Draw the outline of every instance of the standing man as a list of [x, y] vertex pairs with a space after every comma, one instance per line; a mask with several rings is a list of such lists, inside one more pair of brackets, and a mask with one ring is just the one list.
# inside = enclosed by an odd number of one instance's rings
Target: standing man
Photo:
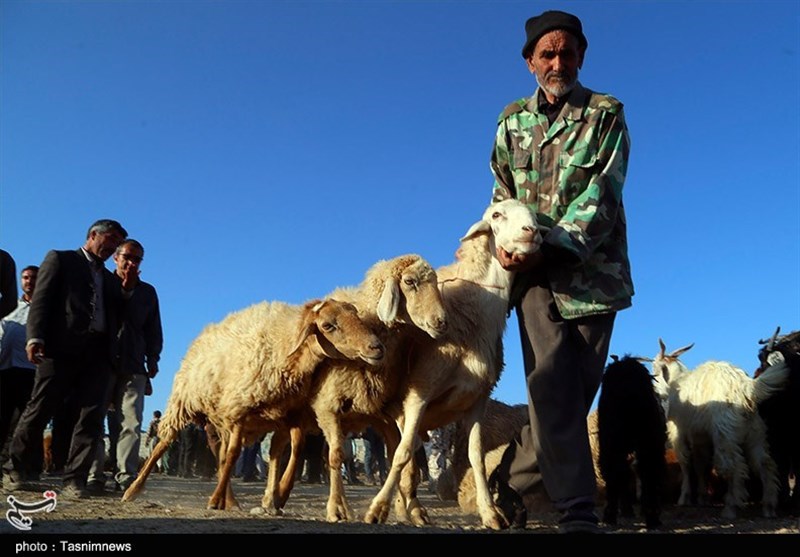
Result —
[[[128, 297], [125, 315], [119, 334], [119, 353], [117, 369], [112, 381], [110, 403], [115, 410], [110, 418], [118, 420], [119, 430], [115, 457], [118, 469], [115, 477], [117, 489], [124, 492], [135, 479], [139, 468], [139, 455], [146, 386], [149, 378], [154, 378], [158, 372], [158, 364], [163, 344], [162, 328], [158, 298], [155, 288], [139, 278], [144, 249], [140, 242], [129, 238], [118, 246], [113, 257], [116, 267], [116, 275], [121, 287], [124, 277], [130, 276], [130, 286], [127, 290]], [[90, 474], [88, 488], [92, 491], [102, 491], [105, 483], [104, 465], [105, 449], [100, 446]]]
[[561, 11], [547, 11], [526, 21], [526, 39], [521, 53], [539, 86], [532, 96], [510, 104], [500, 116], [491, 161], [494, 178], [493, 201], [515, 198], [527, 203], [536, 214], [544, 239], [542, 249], [532, 256], [520, 257], [498, 249], [497, 257], [505, 269], [517, 270], [513, 300], [519, 321], [528, 395], [530, 424], [524, 428], [518, 441], [512, 442], [490, 480], [496, 503], [513, 527], [524, 527], [527, 516], [520, 496], [542, 484], [558, 510], [564, 512], [559, 523], [559, 532], [599, 532], [595, 508], [596, 485], [586, 420], [602, 378], [616, 313], [630, 306], [633, 290], [627, 247], [622, 191], [628, 163], [629, 139], [621, 102], [613, 97], [583, 88], [578, 79], [588, 44], [578, 17]]
[[[71, 432], [71, 443], [63, 475], [64, 487], [63, 494], [69, 497], [84, 497], [86, 480], [97, 445], [102, 439], [105, 398], [112, 371], [112, 364], [123, 300], [119, 281], [103, 265], [128, 234], [117, 221], [104, 219], [90, 225], [84, 246], [74, 251], [49, 251], [40, 267], [28, 317], [26, 349], [28, 360], [37, 365], [31, 398], [22, 415], [12, 440], [3, 480], [6, 490], [30, 489], [29, 481], [33, 467], [32, 458], [39, 454], [33, 447], [42, 445], [44, 427], [68, 396], [73, 398], [77, 416]], [[132, 276], [123, 278], [123, 288], [130, 289]]]
[[20, 280], [23, 294], [19, 300], [16, 309], [0, 321], [0, 444], [2, 448], [1, 464], [7, 460], [7, 442], [13, 433], [20, 417], [30, 397], [34, 380], [35, 365], [28, 361], [26, 351], [26, 326], [30, 304], [35, 287], [38, 270], [38, 266], [27, 266], [21, 271]]

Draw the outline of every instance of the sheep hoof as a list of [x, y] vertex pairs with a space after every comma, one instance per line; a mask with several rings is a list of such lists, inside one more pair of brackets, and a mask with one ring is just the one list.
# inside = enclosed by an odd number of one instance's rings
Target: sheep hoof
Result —
[[424, 526], [430, 524], [430, 519], [426, 510], [422, 506], [417, 506], [410, 511], [409, 516], [409, 521], [416, 526]]
[[382, 504], [378, 504], [375, 508], [370, 508], [365, 516], [364, 522], [370, 524], [374, 524], [385, 523], [388, 517], [388, 509], [386, 505]]
[[487, 516], [482, 518], [482, 524], [485, 528], [497, 531], [507, 529], [509, 526], [506, 521], [499, 516], [496, 512], [492, 512]]

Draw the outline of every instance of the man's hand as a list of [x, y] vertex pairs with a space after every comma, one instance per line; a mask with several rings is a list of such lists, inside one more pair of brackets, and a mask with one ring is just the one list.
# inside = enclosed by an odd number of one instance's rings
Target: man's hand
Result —
[[136, 267], [132, 265], [125, 265], [123, 269], [118, 269], [117, 273], [120, 277], [123, 289], [130, 292], [138, 284], [141, 271]]
[[543, 260], [543, 255], [541, 249], [534, 252], [526, 254], [514, 253], [510, 253], [501, 247], [498, 247], [496, 251], [497, 258], [503, 268], [509, 271], [521, 272], [530, 270], [540, 265]]
[[44, 345], [40, 343], [31, 343], [26, 346], [26, 354], [29, 361], [34, 364], [40, 364], [44, 359]]
[[159, 370], [157, 362], [147, 362], [148, 377], [152, 379], [156, 376]]

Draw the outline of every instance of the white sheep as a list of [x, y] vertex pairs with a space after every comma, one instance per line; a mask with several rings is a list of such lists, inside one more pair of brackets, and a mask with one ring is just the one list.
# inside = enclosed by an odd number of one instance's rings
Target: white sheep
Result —
[[[480, 429], [480, 423], [488, 397], [499, 379], [503, 364], [502, 339], [506, 324], [509, 298], [514, 272], [504, 270], [495, 256], [496, 245], [511, 253], [534, 253], [541, 243], [533, 213], [518, 200], [506, 200], [489, 206], [480, 220], [472, 226], [462, 239], [455, 263], [437, 269], [448, 318], [448, 332], [437, 340], [426, 339], [415, 348], [401, 398], [391, 407], [402, 433], [386, 482], [373, 500], [365, 517], [367, 523], [386, 522], [393, 490], [400, 483], [401, 504], [413, 522], [424, 525], [428, 519], [413, 490], [414, 475], [402, 470], [412, 459], [417, 432], [439, 428], [463, 417], [469, 433], [469, 458], [475, 475], [478, 509], [484, 526], [495, 529], [506, 527], [502, 514], [492, 503], [485, 475]], [[401, 473], [413, 478], [407, 490], [400, 481]]]
[[379, 363], [384, 355], [384, 348], [377, 336], [359, 319], [356, 308], [350, 303], [327, 299], [311, 301], [303, 305], [292, 305], [281, 302], [263, 302], [229, 315], [221, 323], [208, 325], [190, 346], [175, 377], [172, 390], [159, 429], [160, 440], [138, 477], [123, 495], [122, 501], [133, 500], [144, 487], [144, 482], [157, 461], [184, 426], [192, 421], [209, 421], [220, 434], [218, 485], [208, 502], [208, 508], [230, 508], [238, 505], [230, 488], [230, 473], [243, 443], [249, 444], [274, 424], [283, 422], [289, 414], [306, 405], [313, 375], [319, 364], [327, 359], [360, 359], [372, 365]]
[[[329, 296], [352, 303], [358, 309], [360, 318], [377, 333], [384, 345], [386, 357], [379, 366], [366, 366], [354, 361], [328, 361], [319, 367], [309, 394], [309, 404], [317, 423], [323, 432], [329, 447], [330, 492], [327, 507], [328, 521], [352, 520], [352, 513], [346, 501], [340, 468], [343, 456], [343, 446], [347, 433], [361, 431], [368, 425], [375, 427], [385, 438], [390, 455], [400, 439], [397, 427], [383, 409], [387, 401], [397, 396], [397, 390], [408, 368], [408, 358], [413, 356], [416, 344], [423, 338], [438, 338], [447, 330], [447, 321], [442, 297], [438, 287], [437, 274], [428, 262], [418, 255], [410, 254], [376, 263], [369, 269], [360, 286], [335, 289]], [[262, 507], [279, 509], [285, 502], [294, 472], [292, 466], [288, 466], [278, 486], [275, 477], [271, 473]], [[278, 456], [284, 447], [278, 446], [271, 456]], [[296, 452], [293, 442], [292, 453]]]
[[734, 518], [746, 499], [745, 482], [749, 476], [748, 463], [760, 477], [763, 489], [762, 509], [765, 517], [775, 516], [778, 486], [776, 466], [768, 450], [765, 424], [757, 412], [757, 405], [783, 388], [789, 377], [785, 369], [765, 373], [755, 380], [742, 370], [726, 362], [710, 361], [702, 364], [690, 372], [678, 357], [694, 345], [689, 345], [667, 354], [663, 341], [659, 338], [660, 350], [653, 362], [653, 370], [658, 392], [667, 396], [668, 433], [680, 465], [682, 477], [679, 505], [688, 505], [691, 500], [691, 473], [696, 474], [699, 498], [705, 497], [707, 492], [706, 475], [713, 465], [719, 475], [728, 482], [722, 517]]

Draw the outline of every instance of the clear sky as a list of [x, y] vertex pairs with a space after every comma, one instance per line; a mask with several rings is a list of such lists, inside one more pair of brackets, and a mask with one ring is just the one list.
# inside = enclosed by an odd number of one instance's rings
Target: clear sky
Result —
[[[0, 8], [0, 244], [22, 266], [40, 263], [48, 249], [74, 249], [83, 244], [87, 227], [98, 218], [117, 218], [147, 248], [141, 276], [159, 290], [166, 343], [154, 395], [146, 401], [145, 423], [155, 409], [164, 409], [174, 375], [190, 342], [205, 325], [263, 299], [299, 303], [359, 282], [374, 261], [417, 252], [437, 267], [452, 262], [461, 235], [479, 218], [490, 198], [492, 179], [488, 163], [497, 117], [507, 103], [532, 93], [536, 86], [521, 57], [525, 19], [546, 9], [565, 9], [581, 17], [589, 44], [580, 80], [588, 88], [612, 94], [623, 102], [633, 144], [624, 192], [635, 292], [633, 307], [618, 314], [611, 352], [654, 356], [661, 336], [671, 349], [696, 342], [683, 358], [690, 367], [712, 359], [727, 360], [753, 373], [759, 341], [780, 326], [786, 332], [800, 328], [800, 4], [796, 0], [632, 2], [432, 1], [1, 1]], [[493, 396], [510, 404], [526, 401], [515, 317], [510, 318], [506, 338], [506, 367]]]

